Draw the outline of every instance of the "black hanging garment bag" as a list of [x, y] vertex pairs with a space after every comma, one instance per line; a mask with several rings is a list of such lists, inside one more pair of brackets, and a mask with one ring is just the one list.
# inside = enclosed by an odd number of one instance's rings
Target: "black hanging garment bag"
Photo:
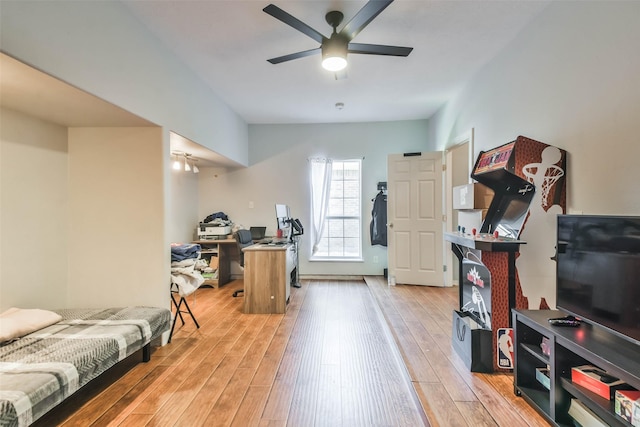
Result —
[[370, 226], [371, 245], [378, 245], [387, 246], [387, 197], [382, 190], [375, 196], [372, 212], [372, 220]]

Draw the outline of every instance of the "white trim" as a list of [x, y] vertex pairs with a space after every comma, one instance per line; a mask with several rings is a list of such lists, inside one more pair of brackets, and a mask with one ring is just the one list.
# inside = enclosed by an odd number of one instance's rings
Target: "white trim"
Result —
[[[443, 208], [446, 221], [443, 221], [444, 232], [452, 230], [453, 224], [453, 211], [451, 198], [453, 189], [452, 180], [453, 182], [453, 164], [451, 157], [451, 152], [457, 147], [467, 143], [468, 151], [468, 183], [474, 183], [471, 177], [471, 173], [475, 164], [474, 151], [474, 128], [471, 129], [453, 138], [445, 150], [445, 163], [446, 165], [443, 182], [444, 187], [443, 196]], [[457, 259], [453, 253], [448, 243], [443, 241], [444, 248], [444, 255], [443, 260], [446, 267], [444, 274], [444, 280], [445, 286], [454, 286], [459, 285], [454, 279], [454, 269], [458, 268]]]

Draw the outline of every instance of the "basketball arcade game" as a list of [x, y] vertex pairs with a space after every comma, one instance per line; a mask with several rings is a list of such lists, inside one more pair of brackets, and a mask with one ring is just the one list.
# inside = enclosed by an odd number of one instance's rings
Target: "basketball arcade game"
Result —
[[[470, 177], [495, 191], [480, 230], [462, 230], [452, 233], [445, 233], [445, 240], [451, 242], [453, 252], [459, 260], [460, 300], [460, 312], [454, 313], [454, 346], [459, 353], [466, 352], [465, 347], [470, 346], [483, 353], [481, 364], [468, 363], [472, 370], [487, 372], [497, 369], [513, 369], [513, 343], [510, 308], [528, 308], [528, 302], [522, 291], [516, 268], [516, 259], [519, 255], [520, 245], [527, 243], [519, 239], [529, 217], [548, 207], [550, 200], [564, 212], [566, 204], [566, 193], [565, 189], [566, 151], [519, 135], [516, 140], [487, 151], [480, 152]], [[480, 345], [459, 342], [473, 337], [455, 330], [457, 326], [464, 328], [460, 318], [461, 312], [464, 317], [469, 317], [483, 329], [491, 332], [490, 345], [488, 334], [484, 333], [484, 343]], [[472, 357], [470, 353], [461, 357]]]

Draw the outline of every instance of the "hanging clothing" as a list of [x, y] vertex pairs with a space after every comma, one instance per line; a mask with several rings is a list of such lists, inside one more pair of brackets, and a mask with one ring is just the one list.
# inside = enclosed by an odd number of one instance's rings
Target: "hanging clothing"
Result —
[[387, 246], [387, 197], [382, 190], [375, 196], [372, 212], [372, 218], [370, 226], [371, 244], [374, 245], [378, 245]]

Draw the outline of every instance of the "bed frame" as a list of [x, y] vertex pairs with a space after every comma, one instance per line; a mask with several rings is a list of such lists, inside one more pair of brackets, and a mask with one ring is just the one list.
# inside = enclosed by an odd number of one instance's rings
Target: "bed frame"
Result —
[[62, 321], [25, 336], [0, 347], [0, 425], [28, 426], [73, 394], [90, 381], [133, 353], [142, 349], [143, 361], [148, 362], [151, 356], [151, 342], [169, 330], [171, 322], [171, 310], [151, 307], [126, 307], [122, 308], [59, 310]]

